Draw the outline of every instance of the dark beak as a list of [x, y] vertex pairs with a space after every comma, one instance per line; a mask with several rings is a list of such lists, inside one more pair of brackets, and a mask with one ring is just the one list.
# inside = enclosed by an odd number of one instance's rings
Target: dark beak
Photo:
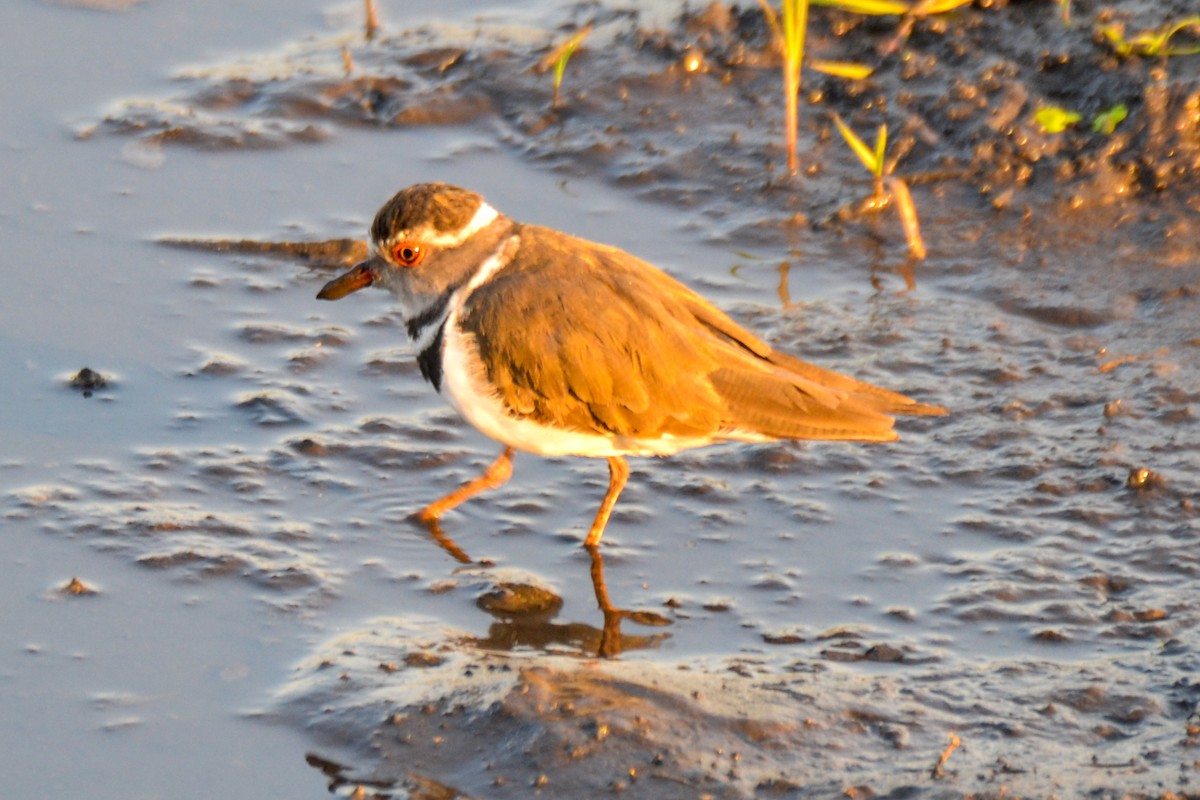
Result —
[[375, 283], [379, 279], [376, 267], [379, 262], [375, 259], [369, 259], [360, 263], [344, 274], [326, 283], [317, 295], [317, 299], [328, 300], [337, 300], [351, 293]]

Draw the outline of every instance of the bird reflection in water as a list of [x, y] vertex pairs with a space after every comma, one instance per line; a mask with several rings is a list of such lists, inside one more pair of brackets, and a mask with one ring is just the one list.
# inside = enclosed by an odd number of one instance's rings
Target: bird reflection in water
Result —
[[[501, 583], [479, 598], [477, 605], [498, 620], [490, 625], [487, 635], [473, 640], [473, 644], [484, 649], [510, 651], [521, 647], [544, 651], [564, 648], [605, 658], [615, 658], [623, 652], [657, 647], [669, 634], [636, 635], [622, 633], [621, 626], [625, 619], [646, 627], [662, 627], [670, 624], [670, 619], [659, 613], [618, 608], [610, 599], [604, 576], [603, 557], [598, 546], [585, 546], [590, 558], [590, 576], [597, 605], [602, 615], [602, 627], [579, 622], [558, 623], [553, 621], [563, 606], [562, 598], [544, 588], [525, 584]], [[434, 520], [416, 520], [427, 530], [438, 545], [457, 561], [465, 565], [494, 566], [490, 560], [473, 560]]]

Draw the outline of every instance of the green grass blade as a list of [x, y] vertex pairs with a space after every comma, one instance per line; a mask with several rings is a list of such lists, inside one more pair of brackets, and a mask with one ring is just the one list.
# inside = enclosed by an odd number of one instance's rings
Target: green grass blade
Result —
[[875, 162], [872, 171], [876, 178], [881, 178], [884, 164], [887, 141], [887, 123], [880, 125], [878, 130], [874, 155]]
[[1060, 133], [1076, 123], [1082, 118], [1079, 113], [1062, 107], [1045, 105], [1037, 109], [1034, 116], [1035, 124], [1044, 132], [1054, 134]]
[[559, 92], [567, 64], [578, 47], [592, 31], [590, 23], [567, 40], [552, 50], [540, 60], [536, 68], [538, 72], [552, 71], [552, 77], [554, 93], [554, 104], [557, 108], [559, 101]]
[[1124, 32], [1121, 25], [1103, 25], [1097, 29], [1103, 39], [1113, 50], [1118, 56], [1127, 57], [1133, 52], [1133, 48], [1124, 36]]
[[1200, 33], [1200, 16], [1196, 16], [1176, 22], [1165, 31], [1162, 38], [1162, 54], [1167, 56], [1190, 55], [1200, 53], [1200, 45], [1194, 45], [1189, 47], [1175, 48], [1167, 47], [1169, 40], [1177, 33], [1185, 29], [1194, 27]]
[[[926, 4], [921, 4], [920, 9], [920, 16], [930, 16], [948, 12], [969, 4], [974, 0], [934, 0]], [[918, 10], [914, 8], [914, 13]]]
[[817, 60], [809, 60], [809, 65], [812, 69], [822, 73], [853, 80], [861, 80], [867, 78], [874, 72], [874, 68], [868, 65], [856, 62]]
[[909, 12], [910, 6], [906, 3], [895, 0], [811, 0], [811, 4], [835, 8], [853, 13], [878, 16], [887, 15], [901, 16]]
[[849, 128], [839, 115], [835, 113], [833, 119], [841, 135], [858, 157], [864, 166], [873, 174], [878, 174], [875, 165], [876, 160], [874, 151], [865, 144], [862, 139]]
[[1119, 123], [1123, 121], [1128, 115], [1128, 109], [1125, 104], [1119, 103], [1111, 108], [1099, 113], [1093, 118], [1092, 127], [1093, 132], [1108, 135], [1112, 134]]
[[1167, 25], [1160, 31], [1146, 31], [1126, 40], [1121, 25], [1115, 24], [1102, 26], [1097, 29], [1102, 37], [1115, 53], [1123, 57], [1135, 54], [1145, 57], [1164, 57], [1200, 54], [1200, 44], [1177, 47], [1170, 47], [1170, 40], [1179, 32], [1189, 28], [1200, 29], [1200, 16], [1192, 16]]

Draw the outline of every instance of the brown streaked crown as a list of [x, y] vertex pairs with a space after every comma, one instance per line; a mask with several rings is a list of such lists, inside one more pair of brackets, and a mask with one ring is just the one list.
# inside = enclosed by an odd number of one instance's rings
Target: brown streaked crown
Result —
[[384, 242], [396, 231], [422, 227], [427, 227], [439, 232], [450, 232], [462, 229], [468, 224], [484, 201], [480, 195], [458, 187], [442, 183], [413, 185], [395, 194], [378, 212], [371, 228], [372, 239], [377, 242]]

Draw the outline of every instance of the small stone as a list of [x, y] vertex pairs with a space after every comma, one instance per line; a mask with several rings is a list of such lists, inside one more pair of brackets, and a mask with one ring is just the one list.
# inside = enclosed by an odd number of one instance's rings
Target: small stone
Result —
[[1167, 616], [1167, 612], [1163, 609], [1155, 608], [1134, 612], [1133, 616], [1137, 621], [1144, 622], [1150, 622], [1164, 620]]
[[496, 584], [493, 588], [479, 597], [476, 602], [478, 607], [491, 614], [506, 617], [540, 615], [553, 615], [563, 606], [562, 598], [547, 589], [529, 584], [503, 582]]
[[82, 391], [84, 397], [91, 397], [93, 391], [104, 387], [108, 384], [104, 376], [85, 366], [71, 379], [70, 386], [75, 389]]
[[328, 451], [326, 446], [310, 438], [306, 438], [293, 444], [292, 448], [303, 455], [314, 457], [323, 457], [327, 455]]
[[780, 634], [776, 635], [763, 633], [761, 638], [765, 643], [773, 645], [789, 645], [803, 643], [806, 641], [804, 637], [796, 634]]
[[77, 577], [72, 577], [68, 583], [62, 587], [62, 593], [74, 596], [83, 596], [96, 594], [95, 590], [88, 586]]
[[1127, 488], [1139, 491], [1147, 491], [1160, 488], [1164, 486], [1166, 482], [1164, 478], [1159, 474], [1145, 467], [1138, 467], [1130, 470], [1126, 483]]
[[866, 651], [863, 657], [865, 661], [871, 661], [883, 663], [892, 663], [904, 661], [904, 654], [902, 650], [893, 646], [886, 644], [879, 644], [873, 646]]
[[421, 651], [406, 654], [403, 660], [406, 666], [413, 667], [433, 667], [438, 666], [444, 663], [445, 659], [442, 657], [427, 651]]

